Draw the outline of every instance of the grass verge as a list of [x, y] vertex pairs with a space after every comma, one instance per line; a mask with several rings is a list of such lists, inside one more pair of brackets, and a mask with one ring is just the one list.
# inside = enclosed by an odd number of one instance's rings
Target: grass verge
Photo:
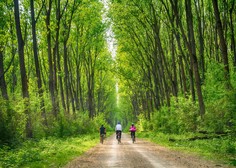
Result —
[[224, 136], [219, 138], [202, 139], [191, 141], [188, 138], [204, 136], [200, 134], [199, 135], [195, 134], [178, 135], [168, 134], [159, 133], [147, 132], [137, 133], [137, 137], [142, 138], [175, 150], [184, 151], [194, 153], [200, 156], [202, 156], [206, 159], [211, 160], [216, 160], [227, 165], [236, 166], [236, 137], [234, 136]]
[[7, 146], [0, 148], [0, 167], [32, 167], [36, 168], [47, 167], [62, 167], [72, 160], [76, 157], [79, 156], [92, 147], [99, 143], [99, 137], [97, 133], [92, 135], [83, 135], [76, 137], [61, 138], [61, 139], [53, 137], [46, 139], [42, 139], [38, 141], [33, 140], [27, 141], [23, 143], [19, 146], [13, 149]]

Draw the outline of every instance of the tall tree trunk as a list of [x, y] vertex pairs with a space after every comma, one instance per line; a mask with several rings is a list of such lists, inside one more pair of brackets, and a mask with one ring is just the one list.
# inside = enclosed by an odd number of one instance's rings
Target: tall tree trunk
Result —
[[66, 110], [67, 114], [69, 114], [70, 108], [69, 93], [69, 77], [68, 64], [67, 49], [67, 42], [68, 38], [66, 37], [65, 36], [66, 40], [65, 38], [63, 44], [64, 48], [64, 52], [63, 56], [64, 60], [64, 74], [65, 72], [64, 79], [64, 84], [66, 95]]
[[[79, 28], [77, 25], [76, 30], [76, 52], [75, 56], [76, 68], [76, 91], [77, 95], [76, 99], [78, 99], [78, 102], [76, 103], [77, 107], [75, 107], [79, 110], [82, 109], [80, 110], [84, 111], [83, 98], [82, 90], [81, 73], [81, 63], [82, 63], [81, 59], [83, 52], [79, 52], [79, 44], [81, 39], [79, 37]], [[81, 32], [83, 32], [82, 30]]]
[[88, 103], [89, 117], [92, 118], [95, 116], [94, 101], [94, 92], [93, 88], [94, 90], [93, 85], [94, 85], [93, 82], [94, 82], [92, 74], [88, 75], [87, 73], [88, 77], [89, 75], [87, 83], [88, 87]]
[[[189, 65], [188, 67], [188, 62], [185, 55], [184, 54], [180, 40], [180, 36], [179, 32], [174, 30], [174, 32], [176, 39], [179, 51], [180, 51], [179, 62], [181, 74], [182, 79], [181, 81], [183, 85], [183, 92], [186, 99], [187, 97], [188, 89], [186, 79], [185, 69], [184, 65], [184, 61], [185, 59], [185, 63], [188, 69]], [[178, 28], [178, 24], [176, 20], [176, 22]], [[174, 27], [173, 24], [172, 26]]]
[[[10, 43], [11, 45], [11, 49], [12, 63], [13, 65], [11, 77], [12, 78], [12, 82], [10, 86], [10, 91], [11, 93], [15, 93], [15, 88], [17, 84], [17, 78], [15, 72], [16, 72], [16, 68], [14, 59], [17, 52], [17, 51], [14, 40], [15, 40], [14, 27], [13, 22], [14, 24], [14, 22], [10, 16], [10, 30], [9, 30], [11, 38], [9, 39], [11, 39]], [[13, 98], [14, 100], [14, 95]]]
[[46, 11], [46, 21], [47, 37], [47, 42], [48, 58], [49, 74], [49, 88], [52, 104], [52, 112], [55, 117], [57, 117], [58, 113], [56, 105], [55, 89], [54, 86], [54, 80], [53, 75], [54, 77], [54, 72], [52, 56], [51, 38], [51, 23], [50, 25], [51, 17], [52, 1], [53, 0], [49, 0], [49, 5], [47, 10]]
[[26, 128], [26, 136], [27, 138], [31, 138], [33, 137], [32, 126], [31, 115], [29, 109], [29, 98], [28, 85], [28, 81], [26, 73], [25, 63], [24, 56], [24, 42], [22, 36], [20, 20], [19, 8], [19, 4], [18, 0], [14, 0], [14, 9], [15, 21], [16, 31], [18, 43], [18, 51], [20, 66], [21, 77], [22, 87], [22, 91], [23, 97], [25, 100], [25, 114], [27, 115]]
[[233, 62], [234, 68], [236, 71], [236, 50], [235, 37], [234, 28], [233, 17], [233, 13], [235, 10], [235, 0], [233, 0], [232, 3], [232, 5], [229, 11], [230, 13], [230, 22], [231, 38], [231, 49], [233, 53]]
[[178, 95], [178, 87], [177, 74], [176, 61], [177, 63], [176, 59], [175, 46], [176, 48], [174, 41], [174, 35], [172, 31], [171, 36], [171, 43], [170, 41], [171, 45], [171, 52], [172, 58], [171, 56], [173, 71], [173, 79], [171, 79], [172, 85], [172, 92], [175, 97], [179, 96]]
[[[8, 92], [7, 91], [7, 87], [5, 79], [4, 69], [3, 56], [3, 50], [1, 46], [0, 47], [0, 86], [2, 94], [2, 96], [5, 100], [9, 100]], [[1, 110], [0, 112], [1, 114]]]
[[95, 63], [92, 57], [92, 53], [91, 48], [89, 48], [87, 54], [87, 59], [84, 61], [86, 61], [85, 66], [86, 70], [87, 84], [87, 100], [88, 105], [89, 117], [92, 118], [95, 116], [94, 97], [94, 67]]
[[[198, 38], [199, 44], [200, 50], [199, 48], [200, 60], [200, 66], [202, 74], [202, 78], [204, 81], [205, 75], [205, 66], [204, 51], [204, 44], [203, 33], [204, 29], [201, 17], [201, 9], [202, 11], [201, 6], [199, 0], [196, 3], [196, 0], [195, 1], [195, 7], [197, 16], [198, 26], [198, 31], [199, 35]], [[204, 2], [202, 0], [202, 6]]]
[[226, 41], [225, 41], [223, 29], [222, 24], [220, 17], [220, 13], [218, 7], [218, 0], [212, 0], [213, 8], [214, 8], [214, 12], [217, 28], [217, 30], [220, 42], [220, 47], [222, 55], [222, 59], [224, 64], [224, 68], [225, 78], [227, 82], [228, 82], [227, 87], [230, 87], [230, 75], [229, 70], [228, 55]]
[[[158, 54], [155, 56], [159, 55], [159, 59], [155, 59], [156, 65], [154, 65], [159, 67], [160, 77], [161, 79], [159, 80], [163, 81], [162, 84], [164, 93], [163, 97], [165, 97], [166, 98], [167, 106], [170, 106], [170, 96], [168, 83], [166, 78], [168, 77], [171, 82], [172, 85], [172, 77], [170, 72], [166, 61], [165, 56], [162, 45], [160, 37], [160, 27], [157, 19], [156, 16], [155, 10], [153, 4], [151, 4], [151, 7], [154, 21], [153, 26], [154, 36], [154, 40], [156, 44], [155, 45], [155, 50], [158, 50], [154, 53]], [[168, 75], [166, 77], [165, 73], [166, 74]], [[166, 73], [165, 72], [166, 70]]]
[[[58, 97], [57, 84], [57, 75], [56, 71], [58, 70], [59, 74], [63, 73], [62, 72], [61, 67], [61, 57], [59, 51], [59, 44], [60, 28], [61, 20], [63, 11], [61, 11], [61, 0], [55, 0], [56, 4], [56, 35], [55, 40], [54, 51], [53, 58], [55, 63], [54, 66], [54, 87], [57, 89], [55, 90], [56, 96], [57, 105], [59, 102], [57, 101]], [[65, 113], [67, 113], [68, 112], [66, 108], [65, 98], [63, 84], [63, 80], [61, 75], [58, 75], [59, 84], [60, 90], [61, 101], [64, 112]]]
[[[69, 39], [70, 34], [71, 24], [73, 16], [76, 6], [74, 1], [70, 16], [68, 20], [65, 17], [65, 21], [63, 23], [64, 31], [63, 29], [63, 34], [62, 34], [64, 39], [63, 40], [63, 45], [64, 51], [63, 55], [64, 63], [64, 74], [65, 72], [64, 81], [64, 85], [66, 93], [66, 110], [69, 115], [70, 107], [70, 96], [72, 101], [73, 97], [73, 95], [71, 89], [72, 86], [70, 86], [69, 70], [68, 65], [68, 58], [67, 43]], [[73, 106], [73, 101], [72, 104]], [[67, 4], [66, 5], [67, 7]]]
[[72, 74], [68, 76], [70, 76], [69, 79], [69, 87], [70, 85], [69, 89], [71, 98], [72, 109], [74, 117], [76, 117], [76, 103], [75, 105], [76, 101], [76, 96], [77, 96], [75, 91], [74, 80], [74, 75], [71, 75], [73, 74], [73, 70], [72, 61], [70, 60], [68, 60], [69, 64], [69, 74]]
[[43, 96], [43, 91], [44, 93], [42, 86], [41, 74], [40, 70], [38, 54], [38, 47], [36, 33], [36, 24], [34, 8], [34, 0], [30, 0], [31, 14], [32, 31], [33, 41], [33, 49], [35, 65], [36, 73], [37, 80], [38, 92], [40, 99], [40, 107], [42, 116], [44, 120], [43, 124], [47, 125], [47, 119], [46, 114], [44, 101]]
[[192, 15], [191, 0], [185, 0], [186, 10], [187, 21], [189, 34], [190, 38], [189, 41], [189, 45], [187, 41], [185, 42], [187, 43], [191, 58], [192, 58], [193, 64], [194, 73], [195, 79], [195, 83], [197, 91], [199, 107], [200, 109], [200, 114], [202, 118], [205, 113], [205, 107], [204, 103], [203, 98], [201, 87], [201, 81], [198, 67], [198, 63], [196, 55], [196, 50], [195, 39], [194, 35]]
[[[164, 6], [165, 10], [166, 8], [167, 15], [170, 21], [172, 28], [173, 33], [175, 36], [177, 43], [178, 48], [180, 52], [179, 60], [180, 74], [179, 72], [180, 79], [180, 83], [182, 88], [183, 94], [184, 92], [185, 97], [187, 97], [187, 93], [188, 91], [186, 81], [185, 68], [184, 70], [183, 58], [186, 64], [187, 68], [189, 67], [188, 64], [188, 60], [187, 60], [184, 52], [182, 46], [180, 39], [180, 32], [176, 30], [180, 29], [179, 28], [179, 21], [177, 1], [170, 1], [173, 12], [174, 13], [170, 14], [170, 11], [167, 4], [162, 0], [161, 1], [161, 2]], [[195, 96], [195, 95], [196, 94], [192, 93], [194, 99]], [[174, 22], [176, 24], [176, 28], [174, 24]], [[191, 83], [189, 84], [193, 85]], [[190, 81], [191, 82], [192, 80], [190, 80]], [[190, 73], [191, 74], [191, 70]], [[191, 79], [191, 75], [190, 76]]]
[[76, 85], [77, 91], [76, 91], [79, 98], [79, 107], [76, 108], [78, 109], [82, 109], [80, 110], [84, 111], [84, 103], [82, 89], [81, 74], [80, 62], [79, 64], [77, 61], [76, 72], [76, 82], [77, 80]]

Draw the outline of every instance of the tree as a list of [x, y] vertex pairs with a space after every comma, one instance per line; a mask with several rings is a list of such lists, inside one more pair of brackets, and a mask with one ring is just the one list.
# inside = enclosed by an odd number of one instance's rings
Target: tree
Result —
[[[5, 100], [8, 100], [9, 98], [7, 90], [7, 86], [5, 78], [5, 74], [6, 72], [4, 70], [4, 43], [6, 43], [6, 41], [2, 40], [0, 42], [0, 85], [2, 96]], [[5, 39], [6, 33], [4, 32], [6, 27], [5, 26], [7, 21], [6, 20], [4, 17], [4, 16], [7, 17], [4, 14], [4, 3], [0, 3], [0, 12], [1, 10], [0, 15], [1, 21], [0, 26], [1, 30], [0, 31], [0, 37], [1, 39]]]
[[51, 98], [52, 106], [52, 113], [53, 113], [56, 118], [58, 114], [58, 111], [56, 103], [55, 85], [55, 80], [54, 75], [55, 77], [54, 66], [55, 62], [53, 62], [52, 53], [51, 36], [51, 26], [50, 28], [51, 22], [51, 16], [52, 4], [52, 0], [49, 0], [48, 3], [48, 8], [46, 4], [45, 6], [46, 16], [45, 20], [46, 24], [47, 38], [47, 46], [48, 62], [49, 70], [48, 68], [49, 74], [49, 89]]
[[228, 55], [226, 41], [225, 41], [223, 29], [222, 24], [220, 17], [220, 15], [218, 7], [218, 1], [216, 0], [212, 0], [213, 7], [214, 9], [214, 13], [216, 22], [216, 26], [218, 34], [220, 41], [220, 47], [222, 55], [222, 59], [224, 64], [225, 77], [226, 81], [228, 81], [227, 87], [230, 87], [230, 82], [229, 84], [230, 76], [229, 70]]
[[24, 53], [24, 43], [21, 30], [20, 16], [19, 9], [19, 2], [18, 0], [14, 0], [14, 11], [15, 17], [16, 31], [18, 42], [18, 51], [19, 59], [21, 74], [22, 92], [23, 97], [25, 100], [25, 104], [26, 108], [25, 109], [25, 113], [27, 117], [26, 130], [26, 137], [31, 138], [33, 137], [31, 116], [28, 105], [29, 107], [29, 100], [28, 83], [25, 66]]
[[[37, 20], [35, 19], [35, 14], [34, 9], [35, 11], [34, 4], [34, 0], [30, 0], [31, 19], [32, 27], [33, 46], [34, 59], [35, 63], [35, 67], [37, 80], [38, 92], [40, 100], [40, 106], [42, 110], [42, 112], [41, 113], [44, 120], [44, 124], [47, 125], [47, 120], [45, 108], [45, 105], [43, 97], [43, 91], [41, 75], [39, 62], [38, 53], [38, 45], [36, 31], [36, 26]], [[38, 18], [41, 13], [42, 9], [44, 5], [44, 1], [42, 5], [42, 6], [39, 11], [40, 11], [37, 17], [36, 18]]]

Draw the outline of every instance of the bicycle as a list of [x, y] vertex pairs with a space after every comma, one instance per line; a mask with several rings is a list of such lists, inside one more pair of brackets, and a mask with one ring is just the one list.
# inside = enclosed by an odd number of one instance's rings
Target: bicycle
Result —
[[117, 134], [118, 145], [120, 142], [121, 144], [121, 134], [120, 130]]
[[100, 137], [100, 143], [103, 144], [105, 138], [105, 134], [101, 134]]
[[133, 144], [135, 141], [135, 139], [134, 132], [131, 132], [131, 137]]

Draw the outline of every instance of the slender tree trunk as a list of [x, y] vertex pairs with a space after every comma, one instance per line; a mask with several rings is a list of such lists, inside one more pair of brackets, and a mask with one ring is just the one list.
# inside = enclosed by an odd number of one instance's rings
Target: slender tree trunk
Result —
[[230, 13], [230, 22], [231, 38], [231, 49], [233, 53], [233, 62], [234, 68], [236, 71], [236, 50], [235, 37], [234, 28], [233, 17], [233, 13], [235, 10], [235, 0], [233, 0], [232, 5], [229, 11]]
[[31, 115], [29, 109], [29, 98], [28, 85], [28, 81], [26, 73], [25, 63], [24, 56], [24, 42], [22, 36], [20, 20], [19, 8], [19, 4], [18, 0], [14, 0], [14, 11], [15, 19], [16, 31], [18, 42], [18, 51], [20, 67], [21, 77], [22, 87], [22, 91], [23, 97], [25, 100], [25, 113], [27, 117], [26, 126], [26, 136], [27, 138], [31, 138], [33, 137], [32, 126]]
[[94, 69], [93, 65], [96, 63], [92, 62], [96, 60], [92, 60], [92, 52], [90, 47], [88, 50], [87, 57], [85, 65], [86, 69], [87, 85], [87, 97], [88, 105], [89, 117], [92, 118], [95, 116], [94, 97]]
[[0, 86], [2, 94], [2, 96], [5, 100], [9, 100], [8, 92], [7, 91], [7, 87], [5, 79], [4, 69], [3, 56], [3, 50], [1, 46], [0, 47]]
[[[15, 61], [14, 59], [17, 52], [17, 50], [14, 42], [15, 38], [14, 31], [14, 27], [12, 23], [14, 23], [14, 22], [10, 16], [10, 31], [9, 29], [11, 37], [10, 40], [11, 38], [11, 49], [12, 63], [13, 65], [11, 77], [12, 78], [12, 82], [10, 86], [10, 91], [11, 93], [15, 93], [15, 88], [17, 84], [17, 78], [15, 73], [16, 71]], [[13, 95], [13, 99], [14, 101], [14, 97]]]
[[73, 70], [71, 69], [73, 69], [72, 62], [71, 60], [68, 60], [69, 70], [69, 74], [72, 74], [68, 76], [70, 76], [69, 79], [69, 87], [70, 85], [69, 90], [71, 98], [72, 109], [74, 117], [76, 117], [76, 95], [77, 97], [75, 90], [74, 82], [73, 78], [74, 80], [74, 75], [71, 75], [73, 74]]
[[[54, 86], [56, 89], [55, 91], [57, 104], [59, 104], [58, 100], [57, 79], [57, 72], [56, 74], [57, 70], [59, 74], [63, 73], [61, 67], [61, 58], [59, 50], [59, 43], [60, 29], [61, 19], [63, 11], [61, 11], [61, 0], [55, 0], [56, 4], [56, 35], [55, 39], [54, 52], [53, 56], [55, 64], [54, 65]], [[68, 113], [66, 106], [65, 99], [65, 97], [63, 85], [63, 80], [61, 75], [58, 75], [59, 84], [61, 100], [62, 105], [64, 112], [64, 113]], [[64, 82], [66, 82], [65, 80]]]
[[153, 77], [154, 86], [153, 84], [154, 90], [153, 88], [154, 97], [155, 109], [158, 109], [156, 110], [160, 109], [161, 105], [161, 100], [160, 95], [164, 95], [160, 93], [162, 93], [160, 86], [161, 85], [159, 80], [157, 76], [158, 76], [157, 73], [158, 70], [157, 69], [155, 64], [152, 69]]
[[[202, 78], [204, 81], [205, 75], [205, 66], [204, 51], [204, 46], [203, 31], [204, 31], [203, 24], [201, 17], [201, 8], [199, 0], [198, 1], [197, 3], [196, 0], [195, 1], [195, 7], [197, 15], [198, 26], [198, 30], [199, 36], [198, 35], [199, 44], [200, 50], [199, 48], [200, 60], [200, 66], [202, 74]], [[202, 3], [204, 3], [203, 1]]]
[[199, 107], [200, 109], [200, 114], [202, 118], [205, 113], [205, 107], [202, 94], [201, 85], [201, 81], [198, 67], [198, 63], [196, 55], [196, 49], [194, 33], [193, 26], [192, 13], [191, 4], [191, 0], [185, 0], [186, 10], [187, 21], [189, 33], [190, 39], [189, 38], [190, 44], [186, 44], [191, 46], [187, 47], [189, 48], [190, 55], [192, 59], [193, 63], [194, 73], [195, 79], [195, 83], [197, 91]]
[[177, 63], [176, 59], [175, 48], [176, 46], [174, 44], [174, 36], [172, 32], [171, 37], [171, 52], [172, 58], [171, 56], [172, 60], [173, 73], [172, 86], [172, 92], [175, 97], [179, 96], [178, 95], [178, 87], [177, 74], [176, 61]]
[[226, 81], [228, 81], [228, 86], [226, 87], [229, 87], [230, 83], [229, 85], [230, 75], [229, 70], [228, 55], [226, 41], [225, 41], [223, 29], [222, 24], [220, 17], [220, 13], [218, 7], [218, 0], [212, 0], [213, 8], [214, 8], [214, 12], [218, 33], [219, 38], [220, 42], [220, 47], [222, 55], [222, 59], [224, 64], [224, 68], [225, 76]]
[[67, 114], [69, 114], [70, 108], [69, 93], [69, 86], [70, 88], [68, 80], [69, 78], [68, 64], [67, 49], [66, 42], [67, 44], [67, 39], [65, 39], [63, 43], [64, 47], [64, 52], [63, 56], [64, 60], [64, 74], [65, 72], [64, 80], [64, 84], [66, 95], [66, 110]]
[[80, 66], [78, 64], [81, 64], [79, 63], [78, 62], [76, 72], [77, 84], [77, 94], [79, 97], [79, 102], [80, 106], [76, 108], [82, 109], [80, 110], [84, 111], [84, 103], [82, 89], [81, 74]]
[[180, 28], [180, 30], [182, 34], [183, 41], [184, 41], [186, 45], [190, 55], [190, 57], [192, 60], [194, 71], [195, 79], [195, 83], [197, 90], [199, 107], [200, 111], [200, 114], [202, 117], [205, 112], [205, 107], [202, 94], [200, 78], [198, 67], [197, 59], [196, 54], [195, 42], [193, 30], [192, 12], [191, 9], [191, 1], [187, 0], [185, 1], [186, 13], [187, 17], [187, 21], [189, 33], [189, 34], [190, 39], [188, 40], [192, 42], [190, 43], [189, 43], [187, 38], [181, 21], [180, 18], [178, 10], [178, 1], [175, 1], [171, 0], [171, 5], [176, 17], [176, 21], [178, 24]]
[[[64, 79], [64, 83], [66, 94], [66, 110], [69, 115], [70, 107], [70, 97], [73, 98], [73, 95], [71, 91], [70, 91], [72, 86], [70, 86], [69, 74], [68, 61], [68, 56], [67, 43], [69, 39], [70, 34], [71, 24], [73, 16], [75, 9], [75, 0], [73, 6], [73, 7], [71, 12], [69, 20], [66, 20], [63, 24], [64, 27], [63, 34], [62, 34], [64, 38], [63, 41], [64, 52], [63, 56], [64, 62], [64, 72], [65, 74]], [[72, 104], [73, 106], [73, 101]]]
[[36, 24], [34, 8], [34, 0], [30, 0], [31, 12], [31, 17], [32, 29], [33, 43], [33, 47], [34, 57], [36, 73], [37, 79], [38, 91], [40, 99], [40, 109], [42, 110], [41, 113], [44, 120], [43, 124], [47, 125], [47, 120], [45, 108], [43, 96], [43, 91], [44, 93], [42, 86], [41, 74], [39, 66], [38, 51], [38, 47], [36, 33]]
[[58, 113], [56, 105], [55, 89], [54, 86], [54, 77], [53, 79], [54, 74], [53, 61], [52, 56], [51, 33], [51, 23], [50, 25], [51, 17], [52, 1], [53, 0], [49, 0], [49, 4], [48, 9], [46, 12], [46, 21], [47, 37], [47, 42], [48, 58], [49, 74], [49, 89], [51, 97], [52, 105], [52, 112], [55, 117], [57, 117]]
[[[180, 32], [178, 31], [180, 22], [179, 24], [178, 8], [177, 1], [170, 1], [173, 12], [174, 13], [170, 14], [170, 10], [168, 8], [166, 3], [162, 0], [161, 1], [161, 2], [164, 6], [164, 8], [165, 8], [171, 24], [173, 33], [175, 36], [177, 43], [178, 48], [180, 52], [179, 61], [180, 72], [181, 71], [179, 74], [180, 78], [180, 82], [182, 89], [182, 90], [186, 98], [187, 96], [188, 91], [187, 87], [186, 80], [185, 70], [183, 62], [184, 59], [187, 68], [189, 68], [188, 64], [188, 60], [187, 60], [184, 52], [182, 48], [182, 45], [180, 39]], [[192, 91], [193, 99], [195, 99], [195, 95], [194, 91], [193, 93]], [[190, 73], [190, 79], [191, 77], [191, 71], [189, 71]], [[190, 80], [190, 83], [192, 86], [191, 81], [193, 80]], [[174, 24], [174, 22], [176, 24], [176, 28]]]
[[[185, 63], [188, 69], [188, 63], [186, 59], [186, 56], [184, 54], [180, 40], [180, 37], [179, 32], [175, 31], [174, 32], [178, 46], [179, 52], [180, 50], [179, 62], [181, 74], [182, 77], [183, 91], [185, 98], [187, 98], [188, 89], [186, 79], [185, 69], [184, 65], [184, 61], [185, 59]], [[176, 22], [178, 28], [178, 24], [176, 20]], [[172, 26], [174, 27], [173, 24]]]
[[78, 96], [79, 101], [78, 101], [77, 105], [79, 105], [75, 108], [83, 110], [84, 112], [83, 97], [82, 90], [81, 73], [81, 63], [82, 51], [80, 54], [79, 49], [79, 27], [77, 27], [76, 40], [76, 59], [75, 57], [76, 63], [76, 92]]
[[[156, 37], [154, 37], [154, 42], [153, 46], [154, 46], [152, 55], [152, 59], [150, 59], [150, 64], [152, 68], [152, 72], [154, 83], [153, 81], [153, 85], [154, 89], [153, 88], [154, 93], [154, 97], [155, 109], [159, 109], [163, 104], [164, 92], [162, 87], [163, 85], [161, 80], [160, 73], [158, 65], [160, 61], [158, 59], [158, 52], [157, 50], [158, 48], [156, 40]], [[156, 36], [155, 29], [155, 28], [153, 28], [153, 32]]]
[[187, 91], [188, 93], [187, 88], [186, 77], [185, 72], [185, 68], [184, 68], [182, 56], [180, 56], [179, 59], [181, 77], [182, 80], [181, 80], [183, 84], [183, 92], [186, 99], [187, 97]]
[[92, 79], [90, 78], [89, 77], [87, 82], [88, 86], [88, 103], [89, 117], [92, 118], [93, 118], [95, 114], [93, 104], [93, 94], [92, 83]]
[[155, 108], [153, 104], [153, 96], [154, 98], [153, 93], [152, 87], [153, 88], [151, 73], [151, 71], [149, 65], [147, 68], [147, 72], [148, 84], [149, 87], [146, 88], [151, 88], [147, 91], [146, 95], [147, 103], [148, 112], [148, 116], [150, 116], [150, 113], [155, 110], [153, 109]]

